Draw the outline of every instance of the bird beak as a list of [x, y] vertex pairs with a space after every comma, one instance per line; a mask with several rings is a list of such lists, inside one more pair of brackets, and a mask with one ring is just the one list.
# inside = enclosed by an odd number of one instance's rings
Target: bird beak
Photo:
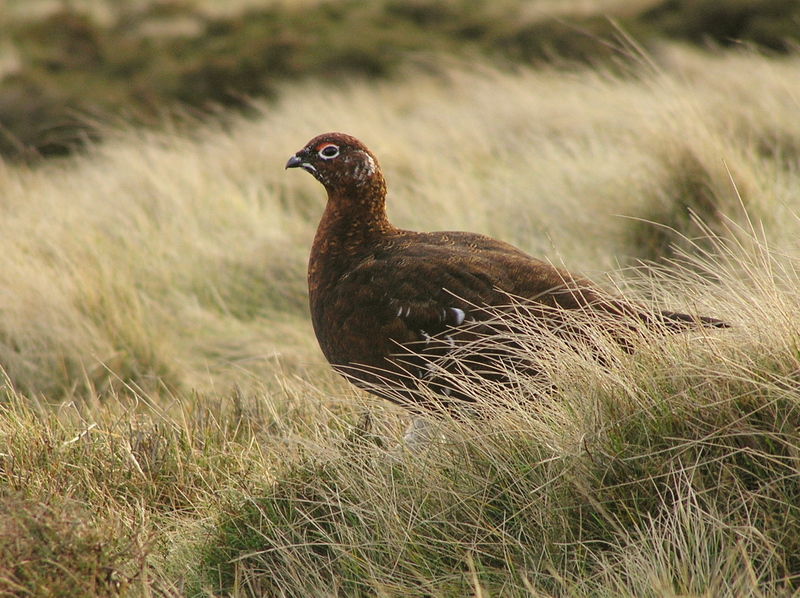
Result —
[[316, 169], [309, 163], [302, 158], [298, 154], [294, 154], [286, 163], [285, 169], [294, 168], [300, 167], [301, 168], [312, 174], [316, 174]]
[[299, 167], [303, 164], [303, 160], [299, 156], [295, 154], [289, 158], [284, 169], [295, 168]]

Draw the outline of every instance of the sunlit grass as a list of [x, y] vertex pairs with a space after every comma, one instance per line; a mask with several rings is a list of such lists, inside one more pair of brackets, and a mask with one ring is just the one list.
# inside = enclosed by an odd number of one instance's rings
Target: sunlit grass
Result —
[[[257, 492], [243, 493], [222, 511], [215, 533], [204, 545], [205, 564], [199, 576], [224, 591], [297, 595], [462, 595], [478, 588], [489, 595], [712, 596], [782, 595], [798, 583], [796, 518], [798, 420], [796, 336], [785, 325], [782, 309], [766, 297], [779, 298], [785, 307], [797, 304], [797, 293], [777, 290], [789, 281], [778, 268], [768, 287], [754, 285], [740, 295], [730, 287], [729, 308], [759, 298], [762, 308], [755, 330], [738, 321], [732, 330], [690, 333], [670, 338], [642, 331], [632, 356], [606, 345], [603, 366], [590, 354], [578, 354], [554, 336], [547, 340], [548, 354], [536, 356], [554, 384], [543, 394], [538, 380], [520, 376], [514, 389], [488, 393], [485, 384], [471, 386], [483, 418], [439, 422], [429, 444], [406, 453], [397, 445], [394, 418], [378, 419], [371, 427], [344, 422], [304, 435], [303, 450], [286, 451], [280, 475]], [[540, 346], [548, 333], [531, 325], [531, 338], [515, 337], [517, 342]], [[591, 337], [602, 344], [603, 333]]]

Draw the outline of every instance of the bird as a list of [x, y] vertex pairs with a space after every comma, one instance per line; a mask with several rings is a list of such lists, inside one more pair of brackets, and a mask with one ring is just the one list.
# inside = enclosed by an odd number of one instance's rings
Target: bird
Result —
[[[675, 332], [695, 327], [727, 328], [726, 322], [713, 318], [666, 311], [656, 313], [605, 291], [587, 279], [533, 257], [505, 242], [477, 233], [457, 231], [421, 232], [399, 229], [389, 222], [386, 211], [387, 185], [377, 158], [359, 139], [343, 133], [332, 132], [316, 136], [287, 160], [285, 169], [299, 168], [311, 174], [327, 190], [327, 202], [312, 244], [307, 273], [311, 320], [320, 348], [332, 368], [356, 386], [420, 414], [452, 410], [462, 403], [475, 401], [474, 393], [466, 392], [457, 377], [467, 374], [496, 384], [508, 376], [508, 366], [519, 366], [519, 347], [503, 347], [502, 337], [508, 341], [509, 323], [497, 315], [521, 305], [524, 315], [571, 339], [582, 339], [582, 330], [564, 315], [578, 310], [603, 320], [614, 319], [624, 322], [621, 328], [632, 328], [631, 321], [655, 329]], [[618, 335], [619, 344], [625, 345], [624, 335]], [[490, 336], [495, 342], [479, 342]]]

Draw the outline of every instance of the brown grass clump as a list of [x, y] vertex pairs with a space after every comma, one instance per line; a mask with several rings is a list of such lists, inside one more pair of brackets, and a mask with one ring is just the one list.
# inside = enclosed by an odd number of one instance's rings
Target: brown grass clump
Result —
[[142, 572], [144, 554], [134, 538], [120, 539], [113, 525], [98, 524], [80, 504], [54, 497], [45, 503], [6, 496], [0, 507], [0, 569], [3, 573], [0, 583], [0, 591], [7, 595], [101, 597], [122, 595]]

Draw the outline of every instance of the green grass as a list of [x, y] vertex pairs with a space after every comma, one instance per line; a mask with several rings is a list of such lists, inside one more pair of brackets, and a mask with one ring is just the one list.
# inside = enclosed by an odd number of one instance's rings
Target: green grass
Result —
[[[800, 71], [795, 56], [776, 59], [745, 52], [714, 55], [669, 45], [658, 68], [642, 57], [635, 76], [599, 70], [502, 70], [453, 60], [442, 72], [414, 71], [401, 81], [358, 81], [339, 86], [308, 82], [285, 86], [277, 102], [253, 105], [259, 116], [200, 126], [192, 133], [106, 129], [106, 141], [82, 155], [35, 167], [0, 164], [0, 365], [0, 594], [37, 596], [792, 596], [800, 585], [798, 345], [797, 239]], [[407, 413], [350, 388], [330, 371], [316, 347], [305, 307], [304, 264], [325, 196], [311, 176], [282, 170], [287, 158], [317, 133], [340, 129], [362, 138], [379, 157], [389, 185], [389, 217], [400, 226], [418, 229], [466, 229], [492, 234], [658, 308], [673, 308], [724, 318], [733, 327], [668, 336], [633, 334], [634, 354], [623, 353], [598, 329], [591, 333], [606, 366], [550, 337], [534, 356], [552, 384], [520, 376], [518, 387], [501, 391], [472, 383], [482, 417], [439, 421], [425, 434], [404, 440]], [[524, 323], [520, 346], [541, 347], [543, 331]]]

